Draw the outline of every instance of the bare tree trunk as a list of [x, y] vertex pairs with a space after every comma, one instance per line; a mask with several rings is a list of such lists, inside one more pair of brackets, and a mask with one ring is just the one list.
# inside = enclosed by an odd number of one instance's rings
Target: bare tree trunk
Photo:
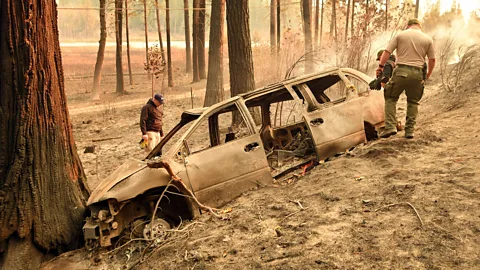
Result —
[[348, 32], [349, 22], [350, 4], [351, 0], [348, 0], [347, 3], [346, 21], [345, 28], [345, 34], [344, 39], [346, 43], [348, 39]]
[[223, 41], [224, 31], [225, 9], [225, 0], [212, 0], [212, 5], [210, 29], [208, 67], [208, 73], [204, 107], [210, 106], [223, 100], [224, 99], [223, 76]]
[[54, 0], [32, 1], [0, 0], [0, 167], [0, 245], [5, 255], [1, 269], [38, 269], [42, 253], [51, 252], [61, 252], [80, 247], [82, 236], [81, 229], [86, 208], [85, 201], [89, 194], [88, 188], [85, 184], [85, 175], [75, 145], [66, 101], [62, 63], [58, 34], [56, 4]]
[[389, 0], [385, 0], [386, 9], [385, 12], [385, 29], [387, 32], [388, 28], [388, 18], [389, 4]]
[[100, 0], [100, 8], [99, 12], [100, 20], [100, 32], [99, 49], [98, 49], [93, 82], [92, 97], [93, 100], [100, 100], [100, 90], [101, 72], [103, 64], [106, 41], [107, 36], [106, 25], [106, 13], [105, 9], [106, 5], [106, 0]]
[[337, 30], [336, 13], [336, 4], [337, 0], [333, 0], [332, 3], [332, 22], [331, 22], [333, 26], [334, 33], [333, 33], [335, 44], [338, 45], [338, 37]]
[[159, 44], [161, 52], [162, 62], [165, 63], [165, 57], [163, 45], [161, 30], [160, 15], [158, 0], [155, 0], [156, 17], [157, 21], [157, 28], [159, 40]]
[[116, 93], [123, 94], [124, 92], [124, 85], [122, 55], [122, 30], [123, 4], [123, 0], [115, 0], [115, 4], [116, 10], [115, 9], [116, 41]]
[[281, 0], [277, 0], [277, 37], [276, 42], [277, 40], [277, 54], [281, 53], [280, 52], [281, 46], [281, 5]]
[[419, 14], [419, 0], [416, 0], [415, 11], [415, 18], [418, 18]]
[[171, 59], [171, 47], [170, 28], [170, 7], [169, 0], [165, 0], [166, 6], [166, 25], [167, 45], [167, 59], [168, 79], [168, 84], [169, 88], [174, 86], [173, 77], [173, 73]]
[[321, 47], [323, 38], [323, 31], [324, 15], [324, 0], [322, 0], [321, 3], [321, 13], [320, 30], [320, 36], [319, 47]]
[[125, 19], [126, 27], [125, 25], [126, 31], [126, 35], [127, 51], [128, 73], [129, 71], [129, 84], [132, 85], [133, 83], [132, 71], [131, 66], [130, 48], [129, 29], [129, 16], [128, 1], [130, 0], [125, 0]]
[[315, 26], [314, 43], [314, 47], [317, 48], [319, 44], [319, 20], [320, 6], [320, 1], [318, 0], [316, 0], [315, 5]]
[[186, 72], [191, 72], [192, 70], [192, 57], [191, 53], [190, 36], [189, 9], [188, 11], [189, 5], [189, 0], [184, 0], [184, 18], [185, 32], [186, 52]]
[[[254, 71], [252, 53], [249, 22], [248, 0], [227, 1], [226, 4], [228, 46], [230, 78], [231, 96], [235, 96], [239, 94], [251, 91], [255, 89]], [[234, 114], [233, 119], [233, 124], [238, 123], [241, 116], [237, 114]]]
[[301, 7], [303, 11], [303, 26], [305, 43], [304, 46], [304, 53], [306, 54], [305, 73], [309, 73], [313, 69], [312, 54], [311, 55], [312, 49], [312, 45], [311, 16], [311, 0], [302, 0], [301, 2], [302, 6]]
[[270, 46], [271, 52], [273, 55], [276, 51], [276, 6], [276, 0], [271, 0], [270, 7]]
[[368, 29], [368, 25], [370, 20], [370, 17], [369, 12], [370, 12], [369, 8], [370, 4], [369, 0], [366, 0], [365, 17], [364, 27], [364, 31], [363, 36], [365, 37], [367, 33]]
[[354, 18], [355, 12], [354, 14], [355, 10], [355, 0], [350, 0], [352, 1], [352, 5], [351, 12], [352, 10], [351, 17], [351, 35], [353, 38], [354, 34]]
[[199, 16], [200, 0], [193, 0], [193, 82], [197, 82], [200, 81], [199, 66], [199, 59], [198, 52], [199, 44], [198, 46], [199, 40]]
[[199, 34], [198, 32], [199, 41], [198, 45], [199, 47], [197, 52], [198, 54], [198, 61], [199, 75], [200, 79], [206, 79], [206, 75], [205, 44], [205, 29], [206, 21], [205, 4], [205, 0], [200, 0], [200, 4], [199, 9], [200, 7], [199, 16]]
[[144, 16], [144, 27], [145, 41], [146, 47], [145, 45], [146, 60], [145, 64], [147, 69], [148, 76], [151, 76], [150, 67], [149, 54], [148, 35], [148, 30], [147, 11], [147, 0], [143, 0]]

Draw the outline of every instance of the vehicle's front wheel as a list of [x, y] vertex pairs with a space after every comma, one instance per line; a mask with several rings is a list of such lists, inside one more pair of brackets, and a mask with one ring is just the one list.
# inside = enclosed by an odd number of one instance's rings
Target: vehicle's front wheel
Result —
[[150, 239], [148, 240], [157, 239], [163, 239], [167, 236], [168, 232], [171, 228], [171, 224], [166, 221], [165, 219], [159, 218], [155, 218], [155, 219], [145, 225], [143, 231], [143, 235], [145, 239]]

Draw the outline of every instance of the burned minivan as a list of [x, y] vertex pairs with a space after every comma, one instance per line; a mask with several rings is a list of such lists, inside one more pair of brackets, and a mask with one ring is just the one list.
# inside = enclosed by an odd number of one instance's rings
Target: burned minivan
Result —
[[[154, 212], [156, 231], [179, 225], [182, 221], [193, 218], [201, 212], [194, 201], [175, 185], [168, 185], [173, 175], [180, 178], [188, 189], [201, 203], [214, 207], [219, 207], [255, 187], [271, 184], [274, 178], [280, 177], [287, 171], [312, 161], [321, 161], [376, 137], [377, 133], [384, 123], [384, 100], [382, 91], [371, 91], [368, 86], [371, 77], [352, 69], [336, 68], [322, 72], [289, 79], [226, 100], [207, 108], [194, 109], [183, 112], [179, 122], [163, 139], [144, 160], [129, 160], [99, 184], [87, 201], [91, 214], [83, 228], [85, 240], [99, 242], [101, 246], [107, 246], [127, 228], [134, 234], [145, 235], [146, 231], [153, 232], [147, 227]], [[151, 168], [148, 164], [162, 159], [163, 168]], [[156, 204], [162, 193], [165, 198]]]

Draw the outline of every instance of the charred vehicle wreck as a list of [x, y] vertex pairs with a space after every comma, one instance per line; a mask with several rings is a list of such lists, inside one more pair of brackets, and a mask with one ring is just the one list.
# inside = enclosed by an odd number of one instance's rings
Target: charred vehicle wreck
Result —
[[[173, 175], [178, 176], [201, 203], [214, 207], [219, 207], [258, 185], [267, 185], [285, 172], [308, 162], [324, 160], [350, 148], [374, 138], [384, 122], [384, 100], [382, 91], [371, 91], [368, 86], [371, 77], [352, 69], [336, 68], [322, 72], [285, 80], [229, 99], [207, 108], [192, 109], [182, 113], [180, 121], [144, 160], [129, 160], [104, 180], [92, 193], [87, 203], [92, 213], [83, 228], [86, 241], [99, 242], [101, 246], [107, 246], [127, 228], [134, 234], [144, 235], [153, 231], [148, 224], [155, 210], [155, 232], [160, 233], [164, 229], [179, 225], [184, 220], [191, 219], [200, 213], [195, 203], [175, 184], [167, 186]], [[147, 164], [161, 159], [169, 168], [151, 168]], [[163, 193], [165, 197], [156, 208], [156, 202]]]

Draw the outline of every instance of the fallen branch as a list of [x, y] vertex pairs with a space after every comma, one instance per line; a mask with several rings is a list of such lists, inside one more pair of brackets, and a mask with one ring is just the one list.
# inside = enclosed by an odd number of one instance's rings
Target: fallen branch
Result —
[[292, 216], [298, 213], [309, 209], [308, 207], [306, 208], [302, 208], [299, 210], [292, 213], [288, 215], [279, 222], [282, 223], [287, 219]]
[[304, 210], [304, 208], [300, 201], [301, 200], [295, 200], [297, 201], [291, 200], [288, 201], [296, 204], [303, 210]]
[[388, 208], [392, 206], [405, 205], [407, 205], [413, 209], [423, 228], [424, 224], [424, 223], [418, 212], [414, 206], [410, 203], [408, 202], [404, 202], [402, 203], [395, 203], [384, 206], [375, 210], [375, 212], [379, 211], [383, 209]]
[[111, 140], [124, 138], [122, 137], [124, 136], [118, 136], [120, 137], [112, 137], [100, 139], [93, 139], [92, 142], [98, 142]]

